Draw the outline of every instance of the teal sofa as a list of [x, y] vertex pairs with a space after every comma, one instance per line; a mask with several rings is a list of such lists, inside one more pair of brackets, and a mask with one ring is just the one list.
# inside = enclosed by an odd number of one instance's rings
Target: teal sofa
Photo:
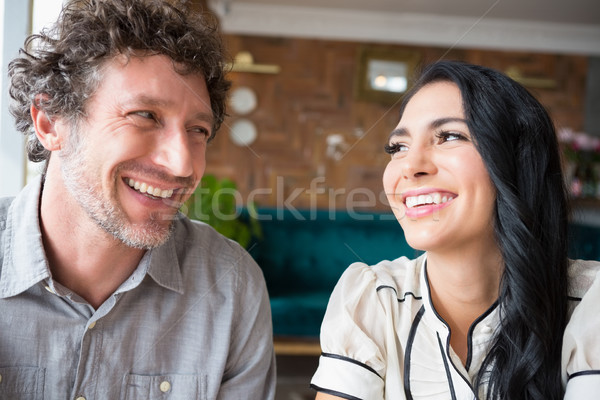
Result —
[[597, 260], [600, 261], [600, 227], [598, 226], [579, 223], [573, 223], [570, 225], [569, 252], [570, 258], [575, 259]]
[[[264, 236], [250, 245], [249, 251], [264, 272], [271, 303], [274, 332], [277, 337], [315, 338], [319, 336], [320, 327], [330, 295], [341, 274], [351, 263], [360, 261], [371, 265], [385, 259], [394, 259], [404, 255], [412, 259], [422, 253], [413, 249], [407, 243], [400, 225], [391, 213], [350, 213], [343, 211], [323, 211], [268, 209], [259, 209], [258, 214]], [[570, 257], [600, 260], [600, 228], [581, 224], [570, 224]]]

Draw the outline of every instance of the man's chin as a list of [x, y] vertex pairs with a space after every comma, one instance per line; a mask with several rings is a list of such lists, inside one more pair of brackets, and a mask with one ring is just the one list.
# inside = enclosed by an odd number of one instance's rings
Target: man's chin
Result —
[[174, 229], [174, 224], [175, 218], [161, 221], [155, 220], [149, 220], [142, 224], [123, 224], [117, 227], [104, 227], [108, 233], [128, 247], [145, 250], [149, 250], [160, 246], [168, 241]]
[[151, 232], [143, 231], [145, 232], [131, 232], [118, 238], [124, 244], [129, 247], [145, 250], [148, 250], [159, 247], [168, 241], [172, 233], [172, 229], [162, 229], [160, 230], [155, 230]]

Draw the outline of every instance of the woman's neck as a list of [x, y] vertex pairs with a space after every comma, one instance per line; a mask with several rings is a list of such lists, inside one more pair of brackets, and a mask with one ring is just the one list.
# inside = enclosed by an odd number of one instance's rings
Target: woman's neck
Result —
[[495, 246], [491, 246], [484, 251], [447, 254], [428, 253], [427, 264], [427, 272], [432, 302], [437, 312], [451, 328], [451, 337], [450, 342], [453, 349], [465, 364], [468, 351], [468, 332], [470, 327], [476, 319], [489, 309], [499, 296], [499, 287], [503, 269], [503, 264], [499, 249]]

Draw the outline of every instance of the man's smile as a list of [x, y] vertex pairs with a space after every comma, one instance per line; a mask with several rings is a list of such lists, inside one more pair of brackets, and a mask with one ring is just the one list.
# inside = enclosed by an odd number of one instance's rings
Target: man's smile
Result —
[[137, 191], [143, 194], [147, 194], [155, 197], [164, 199], [169, 198], [173, 195], [175, 189], [162, 189], [151, 185], [144, 182], [138, 181], [130, 178], [126, 181], [128, 185]]

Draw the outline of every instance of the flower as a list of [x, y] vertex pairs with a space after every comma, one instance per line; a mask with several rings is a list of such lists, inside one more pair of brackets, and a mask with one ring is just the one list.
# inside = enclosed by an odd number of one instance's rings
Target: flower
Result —
[[577, 163], [594, 162], [600, 162], [600, 137], [590, 135], [583, 132], [575, 132], [570, 128], [560, 128], [557, 133], [558, 139], [566, 158]]

